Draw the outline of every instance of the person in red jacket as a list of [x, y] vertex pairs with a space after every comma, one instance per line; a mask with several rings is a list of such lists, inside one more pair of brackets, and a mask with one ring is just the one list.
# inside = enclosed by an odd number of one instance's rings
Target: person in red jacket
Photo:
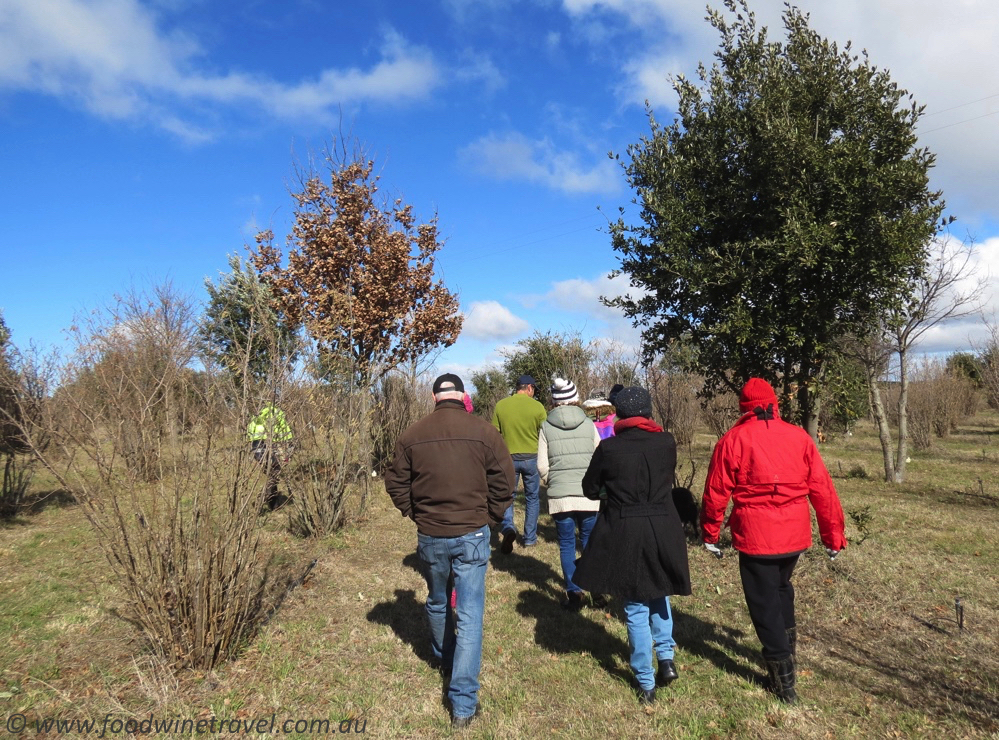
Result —
[[793, 704], [797, 701], [795, 664], [796, 630], [793, 587], [790, 580], [800, 554], [813, 545], [809, 502], [815, 510], [821, 539], [831, 559], [846, 546], [843, 511], [831, 479], [813, 440], [803, 429], [780, 419], [775, 391], [766, 380], [751, 377], [740, 393], [741, 418], [716, 444], [707, 474], [701, 510], [701, 523], [705, 548], [720, 557], [717, 543], [729, 500], [734, 501], [729, 521], [734, 547], [740, 554], [740, 573], [749, 613], [762, 646], [772, 692], [782, 701]]

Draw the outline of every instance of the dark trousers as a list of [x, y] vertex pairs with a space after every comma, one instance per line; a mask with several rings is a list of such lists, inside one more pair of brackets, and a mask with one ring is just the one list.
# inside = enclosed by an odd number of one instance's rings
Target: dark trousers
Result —
[[764, 660], [781, 661], [792, 655], [786, 630], [796, 626], [794, 607], [794, 589], [791, 583], [791, 577], [799, 557], [797, 554], [778, 558], [761, 558], [740, 553], [740, 572], [744, 593], [750, 616], [762, 646]]

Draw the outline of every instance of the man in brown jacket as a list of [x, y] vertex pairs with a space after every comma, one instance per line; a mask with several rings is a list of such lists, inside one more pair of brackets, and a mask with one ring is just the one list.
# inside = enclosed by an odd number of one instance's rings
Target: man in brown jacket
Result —
[[[514, 474], [511, 456], [499, 432], [486, 422], [466, 412], [463, 402], [464, 386], [458, 375], [446, 374], [437, 378], [432, 388], [436, 404], [433, 412], [404, 431], [396, 445], [393, 464], [386, 476], [386, 490], [401, 513], [415, 522], [418, 533], [418, 550], [428, 587], [426, 608], [431, 630], [431, 647], [446, 676], [450, 675], [447, 693], [451, 706], [452, 726], [463, 729], [479, 714], [478, 699], [486, 573], [490, 550], [490, 524], [499, 526], [507, 509], [511, 506]], [[448, 582], [453, 576], [457, 606], [450, 612]]]

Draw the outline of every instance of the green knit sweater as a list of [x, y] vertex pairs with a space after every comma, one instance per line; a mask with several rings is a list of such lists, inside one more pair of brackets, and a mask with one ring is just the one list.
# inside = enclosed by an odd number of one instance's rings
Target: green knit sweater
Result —
[[499, 401], [495, 408], [491, 424], [501, 433], [511, 454], [537, 454], [539, 431], [547, 416], [544, 406], [526, 393], [517, 393]]

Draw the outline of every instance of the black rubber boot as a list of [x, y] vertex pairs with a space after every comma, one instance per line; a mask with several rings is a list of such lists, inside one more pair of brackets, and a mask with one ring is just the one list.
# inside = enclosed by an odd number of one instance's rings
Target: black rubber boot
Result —
[[796, 674], [794, 657], [790, 656], [780, 661], [766, 661], [770, 684], [769, 690], [776, 695], [778, 699], [788, 704], [796, 704], [798, 700], [796, 692]]

